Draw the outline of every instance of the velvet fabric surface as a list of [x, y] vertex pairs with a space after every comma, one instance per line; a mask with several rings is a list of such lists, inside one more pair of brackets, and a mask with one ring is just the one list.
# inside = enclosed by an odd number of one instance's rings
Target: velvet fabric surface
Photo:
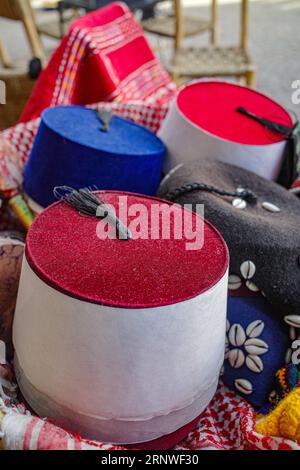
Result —
[[287, 111], [273, 100], [254, 90], [234, 84], [216, 81], [204, 82], [200, 82], [188, 85], [179, 94], [177, 100], [178, 106], [181, 112], [195, 125], [212, 134], [229, 141], [252, 145], [265, 145], [282, 141], [283, 137], [268, 130], [254, 120], [237, 112], [236, 108], [243, 107], [248, 111], [253, 113], [260, 117], [267, 119], [292, 127], [293, 123]]
[[[163, 219], [166, 223], [166, 216], [161, 217], [157, 226], [159, 235], [158, 239], [151, 239], [151, 224], [143, 228], [146, 239], [141, 238], [128, 240], [110, 239], [103, 240], [99, 239], [96, 232], [99, 219], [83, 215], [62, 201], [46, 209], [36, 218], [27, 235], [26, 248], [26, 257], [31, 267], [40, 278], [53, 287], [71, 296], [90, 302], [121, 307], [141, 308], [168, 305], [192, 298], [213, 287], [223, 276], [227, 269], [228, 262], [227, 248], [223, 239], [213, 226], [201, 219], [201, 227], [204, 231], [204, 244], [202, 249], [186, 250], [187, 237], [182, 228], [182, 238], [174, 239], [174, 217], [170, 218], [170, 239], [164, 239], [162, 235]], [[129, 224], [136, 219], [133, 215], [134, 204], [142, 204], [149, 215], [154, 205], [157, 208], [168, 207], [168, 203], [154, 198], [146, 198], [138, 195], [100, 191], [99, 196], [104, 202], [112, 205], [119, 215], [121, 209], [127, 214]], [[185, 215], [179, 205], [173, 209], [180, 219]], [[189, 211], [194, 229], [199, 216]], [[127, 199], [120, 200], [120, 196]]]
[[44, 208], [55, 201], [53, 190], [55, 186], [67, 185], [76, 188], [94, 186], [98, 189], [113, 189], [143, 193], [152, 195], [156, 193], [159, 184], [165, 147], [158, 137], [145, 128], [124, 119], [114, 116], [109, 126], [108, 132], [101, 131], [102, 123], [98, 117], [96, 111], [77, 106], [59, 106], [47, 110], [43, 113], [41, 123], [25, 170], [24, 183], [24, 189], [28, 196]]
[[[176, 188], [186, 184], [195, 182], [208, 184], [220, 189], [235, 191], [239, 188], [250, 189], [257, 197], [257, 204], [247, 204], [246, 208], [242, 210], [232, 206], [233, 197], [226, 197], [204, 191], [193, 191], [174, 198], [174, 202], [181, 204], [190, 203], [203, 203], [205, 207], [205, 217], [216, 226], [223, 236], [229, 247], [230, 259], [230, 273], [242, 278], [241, 267], [243, 262], [250, 261], [254, 264], [255, 268], [251, 281], [263, 292], [274, 307], [273, 313], [281, 316], [299, 313], [300, 305], [300, 264], [299, 260], [300, 250], [300, 235], [299, 231], [300, 217], [300, 206], [298, 198], [274, 182], [268, 181], [246, 170], [230, 165], [219, 162], [198, 161], [192, 164], [185, 165], [172, 172], [169, 177], [165, 179], [159, 191], [160, 197], [168, 197], [168, 193]], [[261, 205], [266, 202], [274, 205], [281, 211], [271, 212]]]

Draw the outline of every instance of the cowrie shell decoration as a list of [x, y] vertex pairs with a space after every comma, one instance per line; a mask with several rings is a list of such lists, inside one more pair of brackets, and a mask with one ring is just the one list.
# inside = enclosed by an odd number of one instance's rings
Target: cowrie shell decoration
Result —
[[296, 340], [297, 336], [297, 333], [295, 327], [291, 326], [290, 326], [289, 330], [289, 334], [290, 338], [292, 341]]
[[[233, 324], [227, 331], [225, 342], [225, 358], [233, 369], [238, 369], [244, 366], [244, 365], [251, 371], [258, 374], [263, 372], [264, 368], [263, 362], [260, 356], [266, 353], [269, 348], [266, 342], [258, 338], [262, 333], [265, 327], [264, 322], [259, 319], [252, 321], [247, 327], [245, 331], [241, 324]], [[243, 393], [252, 393], [253, 389], [253, 385], [246, 380], [246, 386], [242, 378], [239, 378], [236, 387], [239, 390]], [[229, 323], [227, 319], [227, 328]], [[233, 349], [229, 348], [233, 345]]]
[[300, 328], [300, 316], [298, 315], [288, 315], [284, 317], [284, 320], [287, 324], [296, 328]]
[[254, 292], [258, 292], [259, 290], [259, 288], [251, 281], [246, 281], [246, 286], [250, 291]]
[[271, 203], [267, 202], [263, 202], [262, 205], [262, 207], [266, 210], [270, 212], [276, 213], [280, 212], [280, 208], [277, 206]]
[[253, 387], [250, 381], [245, 379], [236, 379], [234, 383], [235, 386], [237, 390], [246, 395], [250, 395], [252, 393], [253, 389]]
[[243, 352], [239, 349], [232, 349], [228, 354], [228, 360], [232, 368], [238, 368], [242, 367], [245, 361], [245, 357]]
[[249, 354], [246, 358], [246, 364], [249, 369], [253, 372], [257, 373], [261, 373], [263, 370], [263, 363], [259, 356]]
[[240, 198], [234, 198], [232, 202], [232, 206], [237, 209], [242, 210], [246, 208], [247, 206], [247, 205], [246, 201]]
[[240, 271], [243, 278], [247, 280], [251, 279], [254, 275], [256, 271], [256, 267], [254, 263], [250, 260], [247, 260], [242, 263], [240, 267]]
[[229, 346], [229, 342], [226, 336], [225, 343], [225, 359], [228, 358]]
[[241, 325], [237, 324], [233, 324], [230, 329], [228, 334], [228, 338], [230, 342], [233, 346], [240, 346], [244, 344], [246, 339], [245, 333]]
[[255, 338], [259, 336], [260, 336], [264, 329], [264, 322], [260, 320], [256, 320], [249, 324], [246, 330], [246, 333], [249, 338]]

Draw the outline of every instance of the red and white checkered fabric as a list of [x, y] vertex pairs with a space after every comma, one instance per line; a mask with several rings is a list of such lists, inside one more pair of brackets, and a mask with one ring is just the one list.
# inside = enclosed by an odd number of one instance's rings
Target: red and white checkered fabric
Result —
[[300, 446], [295, 442], [282, 438], [266, 436], [262, 436], [255, 431], [255, 411], [249, 403], [220, 383], [217, 391], [213, 399], [202, 416], [195, 431], [191, 432], [187, 438], [174, 448], [176, 449], [195, 450], [215, 449], [218, 450], [300, 450]]

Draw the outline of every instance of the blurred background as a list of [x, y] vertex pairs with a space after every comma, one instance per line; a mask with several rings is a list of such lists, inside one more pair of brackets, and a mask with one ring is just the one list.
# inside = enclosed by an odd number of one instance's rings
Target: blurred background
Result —
[[[249, 77], [248, 84], [270, 95], [290, 110], [300, 115], [300, 105], [292, 101], [292, 83], [300, 78], [300, 0], [248, 0], [247, 11], [242, 11], [244, 0], [178, 0], [174, 1], [142, 0], [127, 0], [127, 4], [131, 7], [147, 32], [150, 41], [163, 63], [168, 64], [172, 59], [175, 50], [182, 47], [203, 48], [214, 46], [225, 46], [245, 47], [251, 59], [251, 63], [257, 72], [256, 76]], [[32, 19], [38, 35], [38, 41], [33, 33], [31, 40], [28, 36], [31, 26], [11, 18], [3, 17], [1, 8], [8, 0], [0, 0], [0, 37], [3, 55], [1, 68], [6, 59], [14, 66], [28, 61], [39, 53], [40, 46], [46, 59], [56, 47], [63, 33], [67, 32], [69, 22], [75, 17], [110, 2], [104, 0], [77, 0], [69, 1], [47, 0], [31, 0], [33, 14]], [[228, 67], [228, 56], [219, 55], [217, 59], [217, 67]], [[209, 51], [200, 62], [215, 67]], [[190, 63], [195, 68], [198, 59], [191, 58]], [[195, 76], [208, 73], [197, 69]], [[173, 77], [180, 83], [185, 77]], [[35, 48], [38, 52], [34, 54], [32, 50], [32, 40]], [[180, 31], [179, 20], [183, 22], [184, 26]], [[234, 60], [244, 61], [235, 55]], [[218, 8], [214, 13], [213, 7]]]

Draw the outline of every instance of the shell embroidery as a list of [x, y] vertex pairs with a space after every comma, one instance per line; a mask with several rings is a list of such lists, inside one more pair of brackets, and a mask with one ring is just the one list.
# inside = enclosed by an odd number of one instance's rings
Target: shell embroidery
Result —
[[[244, 364], [251, 372], [258, 373], [263, 372], [264, 366], [261, 356], [269, 350], [268, 344], [258, 337], [262, 334], [264, 327], [264, 322], [260, 320], [256, 320], [250, 323], [245, 330], [241, 325], [237, 323], [231, 325], [227, 319], [225, 349], [225, 358], [231, 367], [237, 369], [241, 368]], [[253, 387], [250, 381], [242, 378], [235, 379], [235, 387], [241, 392], [245, 394], [251, 394], [253, 390]]]
[[[289, 326], [289, 334], [291, 342], [295, 341], [296, 340], [300, 340], [300, 315], [286, 315], [284, 318], [285, 323]], [[288, 349], [286, 353], [285, 360], [286, 364], [289, 364], [291, 361], [292, 353], [293, 351], [291, 347]]]
[[240, 271], [242, 276], [245, 280], [249, 280], [252, 279], [255, 274], [256, 270], [256, 267], [252, 260], [247, 260], [243, 262], [240, 267]]

